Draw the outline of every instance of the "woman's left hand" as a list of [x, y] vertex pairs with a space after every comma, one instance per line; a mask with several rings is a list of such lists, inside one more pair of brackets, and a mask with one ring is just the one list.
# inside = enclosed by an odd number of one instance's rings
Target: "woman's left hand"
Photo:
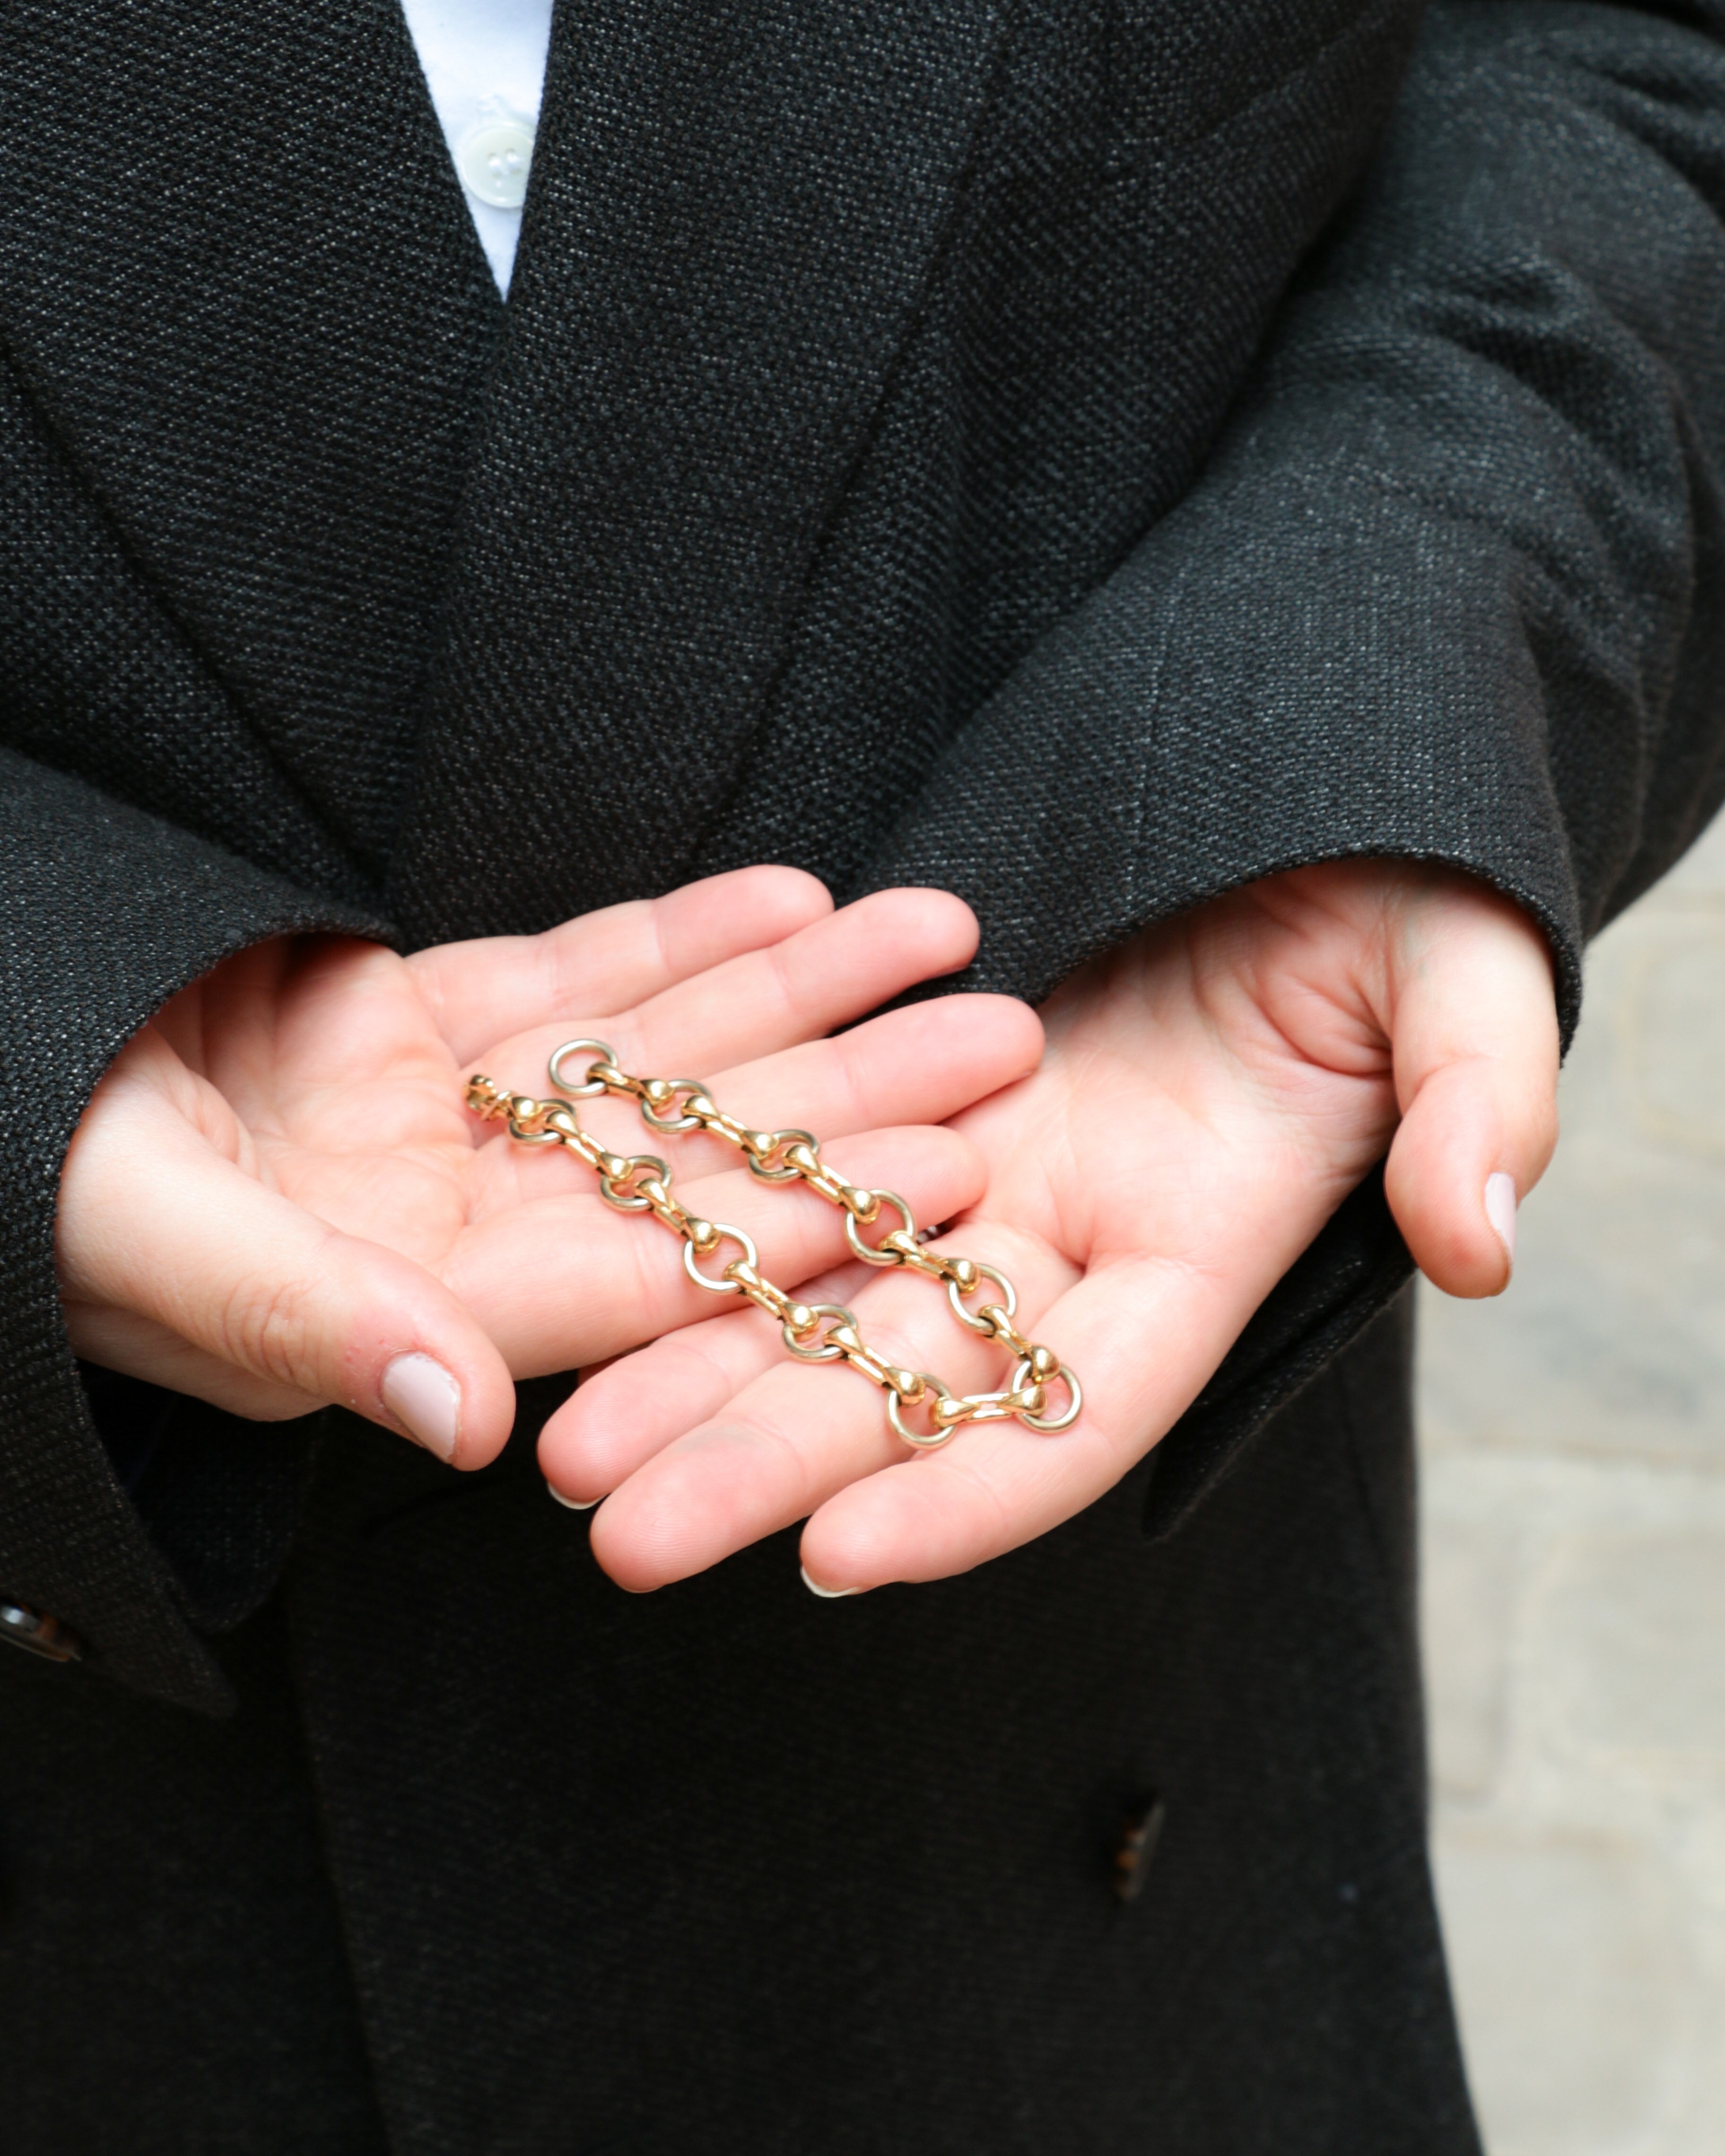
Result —
[[[1160, 1439], [1199, 1391], [1269, 1290], [1386, 1148], [1389, 1199], [1418, 1264], [1440, 1287], [1462, 1296], [1497, 1293], [1511, 1276], [1516, 1202], [1537, 1182], [1553, 1148], [1558, 1042], [1549, 954], [1543, 935], [1514, 905], [1468, 877], [1418, 865], [1370, 860], [1314, 866], [1265, 880], [1150, 932], [1065, 984], [1045, 1009], [1048, 1051], [1040, 1070], [954, 1119], [992, 1163], [988, 1195], [934, 1245], [999, 1267], [1017, 1286], [1020, 1328], [1050, 1347], [1083, 1382], [1083, 1414], [1064, 1435], [1037, 1435], [1015, 1422], [963, 1424], [943, 1449], [912, 1456], [887, 1428], [879, 1391], [848, 1370], [787, 1361], [775, 1326], [753, 1313], [727, 1315], [660, 1339], [590, 1378], [545, 1428], [540, 1460], [554, 1488], [576, 1502], [606, 1499], [593, 1522], [595, 1553], [619, 1584], [643, 1591], [691, 1574], [802, 1518], [803, 1568], [822, 1590], [845, 1593], [959, 1573], [1051, 1529], [1102, 1494]], [[860, 1265], [800, 1289], [805, 1299], [850, 1304], [871, 1346], [962, 1392], [999, 1389], [1011, 1377], [1006, 1351], [953, 1322], [945, 1292], [913, 1273], [866, 1274]]]

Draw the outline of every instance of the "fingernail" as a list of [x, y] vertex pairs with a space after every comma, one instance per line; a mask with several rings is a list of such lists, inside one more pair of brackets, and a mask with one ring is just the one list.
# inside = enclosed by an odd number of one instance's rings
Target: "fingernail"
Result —
[[1505, 1253], [1512, 1267], [1516, 1243], [1517, 1199], [1514, 1178], [1506, 1172], [1495, 1172], [1487, 1178], [1484, 1191], [1484, 1208], [1487, 1219], [1504, 1248]]
[[459, 1434], [461, 1399], [459, 1386], [454, 1376], [427, 1354], [415, 1352], [397, 1357], [387, 1368], [379, 1389], [384, 1406], [426, 1449], [447, 1463], [453, 1460]]
[[559, 1504], [570, 1510], [582, 1512], [594, 1508], [602, 1500], [578, 1501], [565, 1495], [547, 1480], [546, 1486], [550, 1493]]
[[828, 1587], [819, 1583], [810, 1575], [806, 1568], [799, 1565], [803, 1582], [810, 1593], [819, 1599], [844, 1599], [860, 1594], [863, 1590], [857, 1587], [844, 1588]]

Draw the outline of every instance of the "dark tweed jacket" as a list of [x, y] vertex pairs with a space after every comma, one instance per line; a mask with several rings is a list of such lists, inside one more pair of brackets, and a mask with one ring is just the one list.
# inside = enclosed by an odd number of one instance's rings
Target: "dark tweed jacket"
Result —
[[[270, 1430], [79, 1374], [59, 1322], [50, 1243], [59, 1161], [105, 1063], [151, 1009], [228, 952], [287, 929], [352, 928], [408, 944], [526, 928], [738, 862], [798, 861], [845, 893], [901, 880], [960, 891], [984, 924], [973, 983], [1034, 996], [1136, 927], [1282, 865], [1358, 852], [1440, 858], [1491, 879], [1546, 925], [1573, 1025], [1581, 941], [1681, 851], [1725, 788], [1725, 15], [1717, 6], [1448, 0], [1416, 36], [1414, 0], [558, 1], [533, 184], [509, 307], [496, 300], [393, 0], [12, 0], [0, 24], [0, 1592], [74, 1629], [85, 1664], [1, 1670], [0, 2141], [7, 2149], [522, 2151], [1472, 2150], [1423, 1858], [1401, 1248], [1373, 1184], [1343, 1207], [1159, 1455], [1144, 1543], [1145, 1474], [1061, 1533], [968, 1581], [817, 1609], [778, 1543], [644, 1604], [616, 1595], [539, 1488], [526, 1445], [463, 1482], [357, 1424]], [[1167, 1825], [1143, 1894], [1114, 1912], [1107, 1845], [1158, 1794]]]

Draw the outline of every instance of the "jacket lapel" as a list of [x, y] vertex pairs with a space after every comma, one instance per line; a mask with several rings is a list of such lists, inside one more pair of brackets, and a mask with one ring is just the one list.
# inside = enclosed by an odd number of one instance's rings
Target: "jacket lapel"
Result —
[[413, 800], [396, 860], [393, 906], [413, 940], [542, 926], [593, 905], [675, 882], [719, 806], [770, 687], [799, 592], [925, 281], [983, 103], [1000, 24], [991, 1], [641, 0], [560, 0], [522, 240], [497, 366], [464, 511], [444, 642], [434, 665]]
[[33, 397], [145, 572], [252, 725], [360, 864], [378, 876], [401, 802], [454, 519], [501, 310], [439, 132], [396, 0], [13, 0], [0, 40], [0, 331]]

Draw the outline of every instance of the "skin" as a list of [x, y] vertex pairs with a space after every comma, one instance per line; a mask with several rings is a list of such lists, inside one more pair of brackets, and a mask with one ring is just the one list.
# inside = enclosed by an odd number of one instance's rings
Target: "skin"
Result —
[[[1082, 1374], [1085, 1413], [1066, 1435], [1039, 1437], [1011, 1423], [963, 1428], [942, 1450], [911, 1456], [886, 1428], [879, 1393], [858, 1374], [787, 1362], [770, 1323], [752, 1313], [725, 1316], [661, 1339], [597, 1375], [546, 1426], [540, 1458], [552, 1486], [578, 1501], [605, 1496], [592, 1527], [598, 1561], [624, 1587], [644, 1591], [701, 1570], [757, 1538], [803, 1519], [803, 1563], [829, 1592], [957, 1573], [1045, 1532], [1095, 1500], [1148, 1451], [1195, 1396], [1259, 1302], [1350, 1188], [1387, 1150], [1389, 1198], [1415, 1259], [1437, 1286], [1457, 1296], [1494, 1295], [1507, 1285], [1512, 1257], [1485, 1210], [1487, 1177], [1507, 1173], [1525, 1194], [1553, 1152], [1559, 1039], [1545, 940], [1515, 906], [1465, 877], [1409, 865], [1357, 861], [1302, 870], [1250, 887], [1148, 933], [1066, 983], [1044, 1010], [1048, 1051], [1039, 1070], [952, 1119], [991, 1163], [988, 1191], [936, 1244], [999, 1265], [1018, 1286], [1020, 1324]], [[803, 1292], [854, 1307], [868, 1339], [900, 1364], [937, 1373], [956, 1390], [990, 1389], [1007, 1382], [1004, 1352], [955, 1326], [938, 1288], [909, 1274], [868, 1275], [855, 1264]]]
[[[186, 991], [129, 1043], [96, 1091], [71, 1146], [60, 1189], [57, 1244], [66, 1325], [80, 1355], [261, 1419], [295, 1416], [333, 1400], [411, 1436], [382, 1399], [383, 1374], [401, 1354], [428, 1355], [458, 1381], [457, 1466], [484, 1466], [501, 1449], [514, 1416], [513, 1378], [589, 1364], [705, 1315], [711, 1299], [685, 1279], [676, 1241], [605, 1205], [588, 1171], [560, 1148], [525, 1149], [465, 1112], [461, 1081], [476, 1065], [510, 1088], [541, 1093], [549, 1053], [563, 1038], [598, 1033], [635, 1070], [700, 1069], [756, 1123], [790, 1124], [816, 1103], [834, 1163], [857, 1180], [901, 1178], [935, 1214], [979, 1197], [986, 1169], [973, 1145], [942, 1121], [1034, 1065], [1041, 1040], [1034, 1015], [1008, 998], [965, 999], [962, 1026], [928, 1004], [824, 1038], [911, 984], [967, 963], [977, 939], [969, 909], [939, 891], [884, 892], [834, 915], [824, 887], [796, 870], [757, 868], [583, 918], [545, 936], [447, 947], [403, 961], [376, 945], [324, 938], [277, 941], [239, 955]], [[678, 1192], [694, 1209], [755, 1233], [768, 1275], [801, 1278], [842, 1253], [839, 1220], [816, 1196], [770, 1189], [712, 1141], [678, 1149]], [[588, 1125], [620, 1152], [661, 1151], [626, 1103], [583, 1107]]]
[[[1531, 1189], [1554, 1145], [1558, 1032], [1547, 945], [1516, 907], [1467, 878], [1404, 863], [1360, 861], [1306, 869], [1247, 888], [1143, 936], [1067, 983], [1040, 1015], [999, 997], [931, 1002], [827, 1037], [909, 985], [965, 964], [977, 938], [968, 909], [941, 892], [887, 892], [834, 915], [822, 887], [793, 870], [754, 869], [530, 937], [447, 947], [403, 962], [374, 947], [316, 938], [242, 953], [176, 1000], [121, 1053], [81, 1122], [61, 1188], [59, 1248], [68, 1327], [81, 1355], [264, 1419], [338, 1401], [407, 1435], [379, 1390], [395, 1357], [429, 1354], [460, 1384], [459, 1467], [494, 1458], [511, 1426], [513, 1377], [585, 1366], [588, 1379], [544, 1429], [540, 1460], [555, 1491], [596, 1512], [593, 1550], [622, 1586], [649, 1591], [800, 1519], [807, 1573], [839, 1593], [957, 1573], [1040, 1534], [1091, 1502], [1147, 1452], [1197, 1394], [1264, 1294], [1386, 1149], [1389, 1199], [1418, 1263], [1450, 1293], [1491, 1295], [1507, 1285], [1512, 1256], [1485, 1211], [1489, 1176]], [[758, 1127], [808, 1123], [852, 1180], [901, 1191], [920, 1220], [952, 1223], [938, 1245], [999, 1265], [1018, 1286], [1020, 1323], [1082, 1374], [1085, 1414], [1063, 1436], [973, 1424], [938, 1452], [911, 1457], [886, 1431], [877, 1391], [853, 1373], [788, 1363], [772, 1323], [752, 1311], [718, 1316], [684, 1277], [675, 1240], [604, 1206], [572, 1158], [489, 1136], [459, 1105], [468, 1070], [536, 1094], [558, 1041], [595, 1032], [637, 1071], [708, 1075], [721, 1103]], [[593, 1102], [582, 1117], [618, 1151], [670, 1151], [685, 1202], [755, 1235], [766, 1274], [809, 1299], [846, 1302], [888, 1355], [968, 1392], [1005, 1382], [1003, 1351], [963, 1331], [929, 1281], [844, 1264], [838, 1213], [815, 1197], [754, 1183], [713, 1141], [651, 1137], [623, 1103]]]

